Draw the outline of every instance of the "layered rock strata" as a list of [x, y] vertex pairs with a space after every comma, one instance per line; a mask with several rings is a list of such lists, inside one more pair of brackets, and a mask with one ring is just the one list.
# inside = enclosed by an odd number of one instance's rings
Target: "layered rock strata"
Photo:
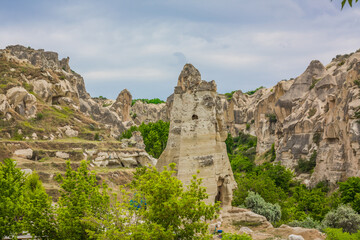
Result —
[[220, 97], [216, 94], [216, 85], [214, 81], [208, 82], [201, 80], [201, 76], [198, 70], [190, 64], [186, 64], [183, 69], [179, 77], [177, 86], [175, 88], [170, 116], [170, 130], [167, 145], [164, 151], [160, 157], [156, 166], [158, 170], [163, 170], [163, 167], [173, 162], [177, 164], [177, 176], [185, 185], [189, 184], [195, 174], [203, 179], [203, 186], [205, 186], [209, 195], [208, 202], [213, 203], [217, 200], [222, 202], [223, 206], [230, 206], [232, 198], [232, 192], [236, 185], [230, 165], [226, 150], [225, 141], [227, 134]]

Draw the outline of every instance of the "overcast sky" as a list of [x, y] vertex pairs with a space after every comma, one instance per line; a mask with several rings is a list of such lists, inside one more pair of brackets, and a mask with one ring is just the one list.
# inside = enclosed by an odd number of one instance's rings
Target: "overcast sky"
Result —
[[204, 80], [216, 80], [218, 92], [223, 93], [239, 89], [246, 91], [254, 89], [262, 85], [268, 87], [275, 85], [280, 80], [298, 76], [304, 71], [311, 60], [318, 59], [326, 66], [335, 55], [353, 52], [360, 48], [360, 4], [356, 4], [353, 8], [347, 6], [341, 11], [341, 0], [261, 0], [135, 0], [91, 1], [64, 0], [60, 1], [32, 0], [0, 0], [0, 48], [16, 44], [58, 52], [60, 57], [70, 57], [70, 67], [84, 77], [87, 90], [93, 96], [103, 96], [114, 99], [122, 89], [127, 88], [135, 98], [158, 98], [165, 99], [171, 94], [184, 64], [191, 63], [200, 71]]

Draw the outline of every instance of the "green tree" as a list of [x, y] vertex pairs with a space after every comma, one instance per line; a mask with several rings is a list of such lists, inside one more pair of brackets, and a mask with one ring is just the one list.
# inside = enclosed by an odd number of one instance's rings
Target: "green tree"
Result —
[[35, 173], [31, 173], [33, 174], [28, 175], [25, 181], [24, 197], [25, 201], [26, 210], [25, 214], [23, 218], [24, 225], [24, 229], [30, 233], [31, 235], [40, 239], [57, 239], [57, 229], [54, 211], [52, 204], [51, 198], [47, 194], [40, 180], [38, 175]]
[[332, 210], [326, 214], [326, 215], [322, 223], [324, 227], [337, 228], [342, 228], [344, 232], [355, 233], [360, 229], [360, 215], [355, 212], [350, 206], [345, 205], [341, 205], [336, 209]]
[[280, 205], [276, 203], [274, 204], [266, 202], [260, 195], [251, 191], [250, 190], [247, 197], [245, 200], [245, 206], [250, 209], [254, 212], [258, 214], [262, 215], [266, 217], [268, 221], [275, 222], [280, 220], [281, 216], [281, 209]]
[[45, 191], [36, 173], [25, 175], [16, 165], [15, 161], [11, 159], [5, 159], [4, 164], [0, 163], [0, 239], [4, 238], [4, 236], [15, 237], [23, 231], [28, 231], [32, 236], [36, 236], [41, 239], [55, 239], [56, 233], [56, 229], [54, 225], [54, 217], [53, 210], [51, 206], [51, 200]]
[[339, 185], [339, 190], [341, 194], [341, 199], [342, 203], [347, 204], [351, 204], [352, 208], [359, 213], [360, 213], [360, 178], [358, 177], [350, 177], [344, 182], [340, 182]]
[[[131, 192], [124, 192], [121, 196], [121, 201], [114, 204], [115, 209], [110, 212], [112, 216], [105, 220], [100, 221], [97, 219], [90, 220], [97, 226], [104, 226], [107, 230], [97, 234], [92, 232], [99, 239], [194, 239], [202, 239], [208, 236], [208, 226], [205, 221], [215, 218], [220, 203], [208, 205], [202, 201], [208, 197], [205, 188], [201, 186], [202, 180], [194, 176], [190, 184], [184, 189], [181, 181], [173, 176], [175, 164], [170, 164], [170, 169], [159, 172], [154, 168], [142, 168], [137, 171], [130, 186]], [[133, 205], [129, 205], [129, 199], [133, 201]]]
[[129, 138], [132, 136], [132, 132], [136, 131], [140, 131], [144, 141], [145, 146], [145, 150], [151, 155], [156, 158], [160, 158], [159, 157], [165, 148], [167, 143], [169, 131], [169, 122], [165, 122], [161, 120], [151, 124], [151, 122], [147, 124], [143, 123], [138, 127], [133, 126], [121, 134], [120, 140], [123, 138]]
[[24, 174], [19, 168], [16, 168], [16, 164], [13, 160], [9, 159], [5, 159], [4, 164], [0, 163], [0, 229], [0, 239], [3, 239], [6, 235], [11, 237], [15, 236], [22, 231], [22, 217], [25, 213], [24, 198], [23, 192], [24, 192], [25, 179]]
[[[341, 8], [342, 10], [345, 5], [347, 2], [350, 6], [351, 7], [352, 7], [353, 1], [354, 0], [342, 0], [341, 4]], [[359, 2], [357, 1], [359, 0], [355, 0], [355, 3]]]
[[95, 174], [90, 172], [87, 168], [87, 161], [82, 161], [77, 171], [73, 171], [68, 160], [65, 176], [57, 175], [57, 180], [60, 184], [61, 189], [60, 192], [60, 197], [58, 203], [58, 207], [56, 211], [57, 215], [57, 224], [59, 236], [62, 239], [90, 239], [87, 231], [91, 226], [84, 222], [84, 218], [92, 216], [101, 219], [107, 212], [109, 208], [109, 196], [107, 192], [107, 187], [104, 183], [102, 186], [102, 191], [100, 191], [100, 185], [98, 185]]

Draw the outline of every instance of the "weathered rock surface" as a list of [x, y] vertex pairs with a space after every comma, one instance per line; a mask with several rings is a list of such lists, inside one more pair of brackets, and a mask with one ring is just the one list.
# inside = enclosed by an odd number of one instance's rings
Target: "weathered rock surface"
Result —
[[304, 73], [294, 79], [286, 81], [281, 81], [275, 86], [271, 88], [258, 90], [255, 94], [250, 96], [239, 91], [235, 92], [230, 100], [222, 99], [227, 127], [234, 136], [240, 131], [254, 135], [258, 137], [257, 152], [259, 156], [270, 149], [272, 144], [275, 144], [277, 160], [290, 169], [294, 169], [300, 158], [309, 159], [311, 155], [316, 156], [316, 166], [310, 179], [302, 179], [309, 185], [314, 185], [321, 181], [329, 181], [332, 185], [351, 176], [360, 176], [360, 165], [359, 161], [360, 151], [360, 126], [359, 122], [360, 100], [360, 86], [355, 82], [360, 80], [360, 51], [350, 55], [338, 56], [329, 64], [325, 67], [318, 61], [312, 61]]
[[123, 89], [119, 94], [116, 100], [111, 107], [111, 110], [117, 113], [118, 114], [122, 121], [126, 122], [131, 120], [130, 114], [130, 110], [132, 101], [132, 96], [128, 90], [127, 89]]
[[155, 122], [161, 120], [165, 121], [169, 121], [169, 119], [167, 111], [167, 104], [163, 103], [159, 104], [151, 104], [145, 103], [141, 101], [136, 101], [134, 105], [131, 108], [131, 115], [133, 116], [133, 120], [135, 124], [140, 125], [143, 121], [144, 123]]
[[216, 200], [222, 201], [223, 206], [227, 206], [231, 204], [232, 196], [232, 192], [236, 185], [230, 165], [224, 142], [227, 136], [226, 127], [224, 123], [223, 110], [220, 99], [216, 92], [216, 85], [214, 81], [208, 82], [201, 80], [201, 76], [198, 70], [190, 64], [186, 64], [181, 73], [178, 80], [178, 84], [175, 88], [173, 104], [170, 115], [170, 129], [169, 136], [166, 148], [160, 157], [156, 166], [158, 170], [163, 170], [163, 167], [172, 162], [177, 163], [177, 177], [186, 185], [190, 183], [193, 175], [199, 171], [198, 177], [203, 178], [203, 186], [205, 186], [209, 195], [208, 202], [212, 203]]
[[[31, 118], [35, 117], [38, 111], [36, 97], [40, 98], [46, 104], [52, 106], [62, 105], [70, 107], [71, 109], [80, 110], [89, 117], [111, 129], [113, 137], [117, 137], [125, 129], [123, 122], [122, 117], [129, 118], [129, 113], [125, 116], [119, 116], [117, 112], [110, 110], [94, 101], [86, 91], [84, 81], [82, 77], [70, 69], [69, 64], [69, 58], [65, 58], [61, 60], [58, 59], [58, 54], [54, 52], [47, 52], [42, 49], [36, 50], [18, 45], [5, 47], [7, 48], [0, 51], [0, 55], [1, 61], [18, 65], [17, 69], [12, 68], [4, 69], [4, 76], [15, 80], [14, 87], [6, 90], [5, 94], [0, 94], [0, 114], [4, 115], [8, 114], [13, 117], [11, 111], [14, 111], [27, 118]], [[125, 109], [124, 111], [130, 111]]]

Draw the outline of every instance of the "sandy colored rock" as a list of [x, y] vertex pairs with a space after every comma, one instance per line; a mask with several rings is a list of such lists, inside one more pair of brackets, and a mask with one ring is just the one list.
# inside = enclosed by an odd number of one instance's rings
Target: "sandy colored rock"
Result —
[[159, 171], [163, 170], [163, 167], [173, 162], [177, 164], [177, 176], [185, 185], [189, 184], [194, 174], [196, 174], [203, 179], [203, 186], [205, 186], [209, 195], [207, 202], [212, 203], [216, 200], [220, 200], [224, 206], [230, 206], [232, 199], [232, 192], [236, 187], [236, 185], [230, 165], [226, 150], [225, 141], [227, 135], [226, 128], [224, 124], [223, 110], [220, 98], [216, 92], [216, 85], [214, 81], [208, 82], [201, 80], [201, 76], [198, 70], [190, 64], [186, 64], [183, 69], [179, 77], [178, 84], [175, 88], [174, 95], [173, 104], [170, 117], [170, 127], [169, 136], [166, 148], [160, 157], [156, 166]]
[[126, 122], [131, 120], [130, 114], [130, 110], [132, 102], [132, 96], [128, 90], [127, 89], [123, 89], [119, 94], [116, 100], [113, 104], [110, 109], [118, 114], [122, 120], [122, 121]]
[[14, 152], [13, 155], [19, 157], [29, 159], [31, 159], [33, 155], [33, 150], [29, 148], [27, 149], [19, 149]]

